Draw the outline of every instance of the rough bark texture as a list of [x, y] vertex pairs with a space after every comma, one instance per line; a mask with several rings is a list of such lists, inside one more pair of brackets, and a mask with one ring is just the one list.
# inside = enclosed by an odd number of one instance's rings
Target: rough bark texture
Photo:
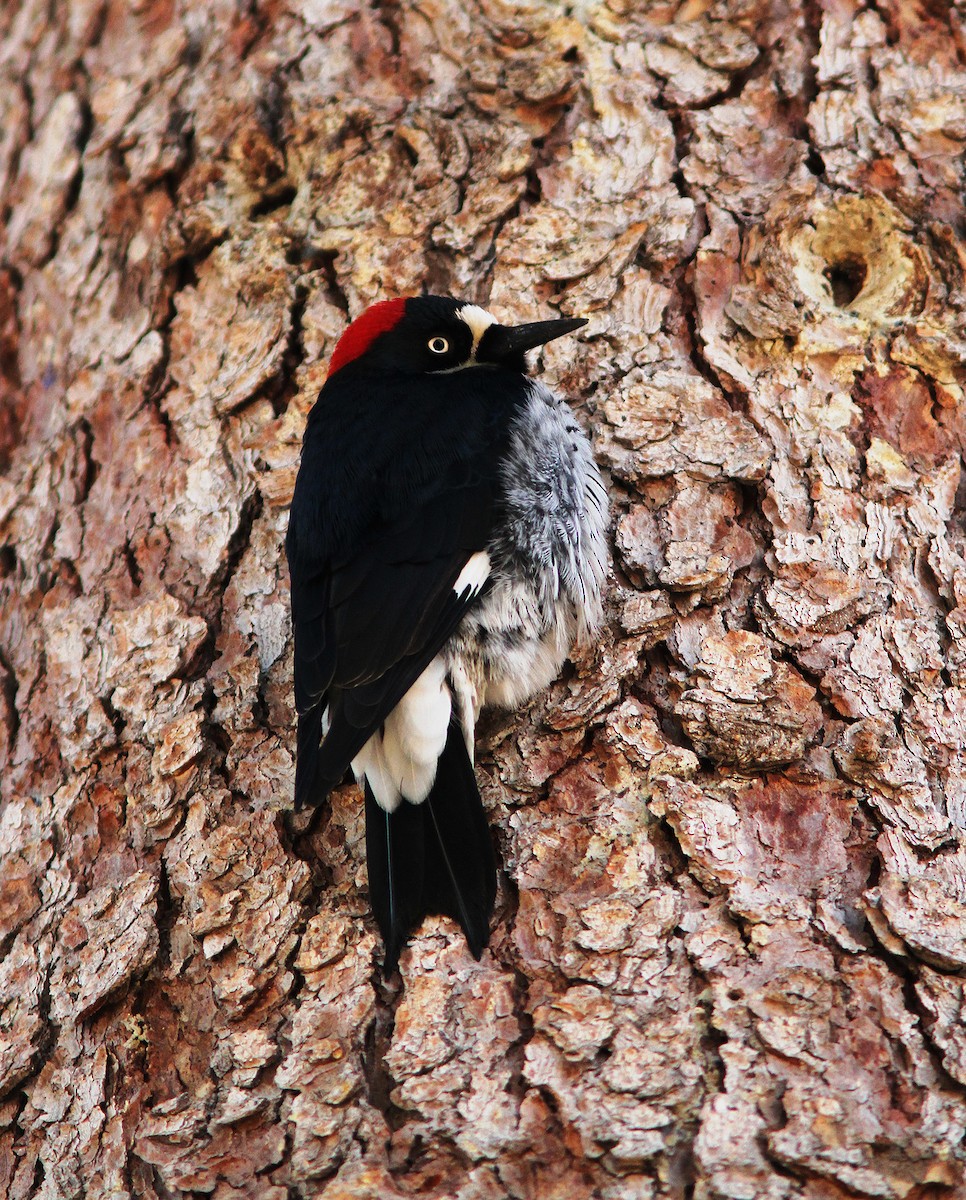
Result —
[[[523, 5], [490, 0], [270, 0], [23, 0], [0, 8], [0, 756], [0, 1194], [9, 1197], [503, 1198], [936, 1198], [966, 1195], [966, 557], [964, 510], [966, 19], [962, 6], [894, 0], [701, 0]], [[574, 397], [612, 480], [616, 563], [607, 630], [597, 646], [526, 713], [490, 716], [480, 735], [479, 771], [504, 866], [492, 949], [476, 964], [451, 923], [430, 919], [403, 958], [401, 988], [382, 984], [366, 895], [360, 802], [345, 788], [313, 828], [290, 818], [293, 736], [287, 578], [281, 546], [304, 420], [347, 312], [425, 287], [485, 303], [507, 318], [587, 314], [585, 335], [546, 348], [543, 378]]]

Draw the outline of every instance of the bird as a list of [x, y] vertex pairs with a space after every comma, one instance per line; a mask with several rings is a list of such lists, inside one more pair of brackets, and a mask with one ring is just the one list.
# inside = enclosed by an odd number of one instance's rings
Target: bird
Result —
[[529, 374], [526, 353], [587, 324], [581, 317], [502, 325], [485, 308], [447, 296], [419, 295], [376, 302], [348, 325], [331, 354], [326, 378], [307, 419], [285, 543], [291, 584], [296, 730], [295, 808], [323, 802], [351, 773], [364, 792], [369, 900], [383, 939], [385, 977], [397, 970], [400, 953], [427, 914], [450, 916], [461, 926], [469, 949], [478, 960], [488, 942], [497, 888], [493, 841], [474, 770], [474, 730], [482, 706], [517, 707], [554, 681], [574, 643], [589, 644], [601, 622], [607, 565], [608, 495], [590, 444], [567, 403]]

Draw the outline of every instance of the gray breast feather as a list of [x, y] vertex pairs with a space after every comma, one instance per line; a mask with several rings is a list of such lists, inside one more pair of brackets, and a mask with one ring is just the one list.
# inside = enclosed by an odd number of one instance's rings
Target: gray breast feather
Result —
[[608, 498], [588, 441], [567, 405], [536, 380], [532, 382], [528, 401], [514, 423], [502, 472], [504, 517], [488, 548], [492, 566], [492, 586], [481, 606], [466, 617], [444, 653], [454, 671], [464, 679], [473, 694], [460, 697], [459, 710], [476, 709], [484, 702], [514, 707], [554, 679], [575, 640], [587, 640], [601, 622], [603, 585], [607, 570]]

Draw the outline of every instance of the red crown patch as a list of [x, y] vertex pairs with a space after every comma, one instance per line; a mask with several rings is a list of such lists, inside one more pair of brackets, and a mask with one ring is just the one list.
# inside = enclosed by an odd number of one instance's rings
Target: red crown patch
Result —
[[381, 302], [371, 306], [351, 323], [340, 338], [331, 357], [328, 372], [328, 378], [364, 353], [378, 336], [394, 328], [405, 314], [406, 299], [395, 299]]

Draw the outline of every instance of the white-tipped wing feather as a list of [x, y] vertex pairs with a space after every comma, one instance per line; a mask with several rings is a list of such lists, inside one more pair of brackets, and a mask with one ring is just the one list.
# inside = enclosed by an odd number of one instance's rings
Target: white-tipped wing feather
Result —
[[467, 589], [471, 595], [477, 594], [483, 587], [491, 572], [491, 562], [487, 551], [480, 551], [470, 557], [453, 586], [454, 593], [459, 596]]

